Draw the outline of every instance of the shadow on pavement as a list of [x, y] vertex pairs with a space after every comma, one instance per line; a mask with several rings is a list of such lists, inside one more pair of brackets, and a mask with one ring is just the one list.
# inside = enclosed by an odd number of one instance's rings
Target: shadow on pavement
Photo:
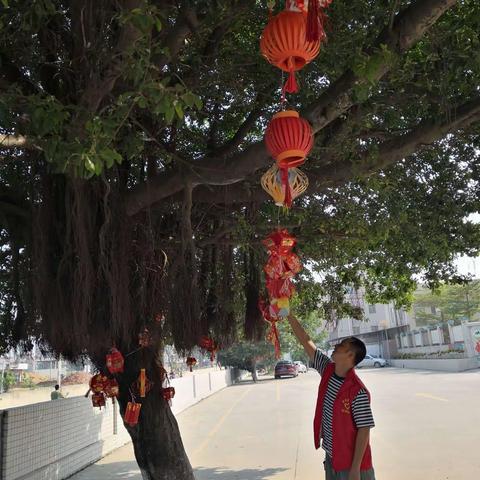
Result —
[[142, 480], [136, 461], [127, 461], [125, 462], [117, 462], [101, 464], [94, 464], [79, 472], [73, 476], [73, 480]]
[[211, 468], [199, 467], [195, 469], [195, 475], [197, 480], [263, 480], [271, 478], [274, 475], [289, 470], [284, 468], [249, 469], [235, 470], [229, 469], [225, 467]]

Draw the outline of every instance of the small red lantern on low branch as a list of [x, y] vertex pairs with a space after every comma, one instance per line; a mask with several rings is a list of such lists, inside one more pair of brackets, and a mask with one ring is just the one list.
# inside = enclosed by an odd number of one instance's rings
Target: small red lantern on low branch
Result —
[[104, 386], [104, 390], [105, 394], [108, 398], [113, 398], [118, 397], [119, 393], [119, 385], [116, 379], [108, 379]]
[[170, 386], [169, 386], [162, 389], [162, 393], [164, 398], [167, 402], [171, 402], [175, 395], [175, 388]]
[[124, 422], [130, 426], [134, 426], [138, 424], [141, 407], [141, 404], [133, 401], [132, 402], [128, 402], [127, 405], [124, 417]]
[[210, 353], [210, 358], [212, 362], [213, 362], [215, 358], [215, 354], [218, 349], [218, 346], [214, 340], [207, 336], [202, 336], [199, 342], [199, 346], [203, 349]]
[[186, 363], [189, 368], [190, 373], [191, 372], [193, 371], [193, 367], [197, 364], [197, 362], [196, 358], [192, 357], [187, 357], [186, 362]]
[[120, 351], [116, 348], [112, 348], [106, 356], [106, 366], [111, 374], [119, 373], [123, 373], [124, 367], [124, 358]]
[[289, 178], [289, 169], [297, 167], [305, 162], [306, 157], [313, 147], [313, 134], [311, 126], [306, 120], [301, 118], [297, 112], [293, 110], [287, 110], [275, 114], [268, 126], [265, 135], [265, 143], [270, 153], [275, 160], [280, 171], [281, 180], [282, 184], [285, 189], [285, 196], [284, 203], [287, 207], [291, 206], [293, 200]]
[[261, 36], [260, 47], [262, 54], [267, 60], [270, 63], [284, 71], [289, 73], [289, 77], [283, 88], [283, 92], [294, 93], [298, 91], [298, 87], [295, 76], [295, 72], [301, 69], [318, 55], [320, 47], [320, 42], [327, 37], [320, 24], [317, 37], [314, 41], [307, 40], [307, 15], [304, 5], [299, 7], [298, 1], [287, 1], [286, 9], [275, 16], [271, 17]]

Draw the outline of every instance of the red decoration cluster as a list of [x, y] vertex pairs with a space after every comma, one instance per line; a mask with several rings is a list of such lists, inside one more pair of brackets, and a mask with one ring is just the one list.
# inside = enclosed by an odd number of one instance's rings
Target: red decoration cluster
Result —
[[90, 380], [90, 390], [92, 393], [92, 406], [102, 408], [106, 403], [106, 398], [110, 398], [115, 399], [119, 394], [119, 386], [117, 380], [113, 378], [110, 378], [100, 373], [93, 376]]
[[291, 280], [301, 270], [302, 266], [299, 258], [292, 250], [296, 243], [296, 239], [285, 228], [271, 233], [267, 238], [263, 240], [263, 244], [267, 249], [269, 257], [264, 269], [266, 277], [266, 286], [269, 296], [269, 304], [267, 308], [265, 302], [261, 302], [259, 306], [266, 321], [270, 323], [270, 328], [267, 339], [274, 344], [277, 359], [280, 355], [280, 348], [278, 332], [276, 322], [286, 317], [290, 312], [289, 301], [295, 290]]
[[134, 426], [138, 424], [141, 407], [142, 405], [139, 403], [137, 403], [134, 401], [130, 402], [128, 402], [124, 416], [124, 422], [130, 426]]
[[202, 336], [199, 341], [199, 346], [204, 350], [205, 350], [210, 353], [210, 357], [212, 362], [214, 361], [216, 352], [220, 348], [214, 340], [207, 336]]

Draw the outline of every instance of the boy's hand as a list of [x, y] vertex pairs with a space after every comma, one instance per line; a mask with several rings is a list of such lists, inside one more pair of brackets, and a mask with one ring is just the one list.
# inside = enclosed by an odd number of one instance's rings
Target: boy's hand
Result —
[[361, 480], [361, 477], [360, 470], [350, 470], [348, 478], [348, 480]]

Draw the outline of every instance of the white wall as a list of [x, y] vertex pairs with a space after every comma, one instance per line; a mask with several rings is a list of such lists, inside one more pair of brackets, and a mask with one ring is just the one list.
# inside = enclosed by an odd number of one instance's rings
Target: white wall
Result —
[[[61, 480], [67, 478], [122, 445], [130, 441], [130, 437], [123, 425], [118, 409], [114, 410], [111, 404], [101, 410], [92, 408], [91, 400], [84, 397], [77, 397], [68, 399], [44, 402], [0, 411], [0, 431], [2, 457], [0, 480]], [[176, 414], [204, 398], [233, 383], [233, 374], [231, 370], [221, 370], [200, 373], [172, 380], [171, 385], [176, 388], [171, 411]], [[114, 435], [114, 422], [116, 422], [118, 434]]]
[[478, 368], [479, 366], [474, 358], [464, 358], [462, 359], [430, 359], [400, 360], [402, 359], [394, 360], [389, 360], [390, 364], [395, 367], [400, 368], [430, 370], [452, 372], [458, 372]]

